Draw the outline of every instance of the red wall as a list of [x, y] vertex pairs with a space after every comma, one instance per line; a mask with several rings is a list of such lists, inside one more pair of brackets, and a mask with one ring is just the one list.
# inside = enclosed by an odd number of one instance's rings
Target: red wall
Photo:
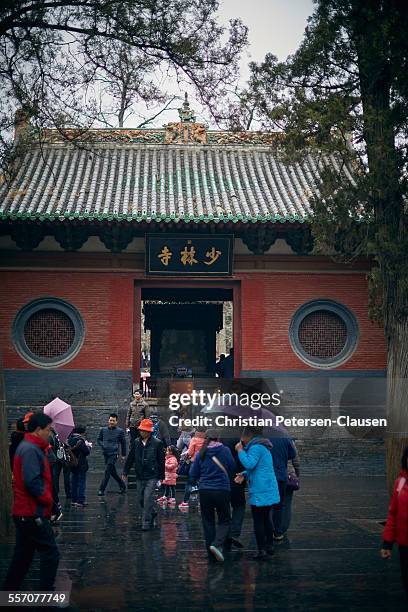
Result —
[[[358, 347], [351, 359], [339, 368], [345, 370], [353, 369], [370, 370], [386, 369], [385, 343], [382, 329], [368, 321], [367, 308], [368, 294], [365, 274], [256, 273], [238, 273], [234, 278], [241, 279], [242, 370], [311, 370], [292, 351], [288, 337], [288, 331], [292, 315], [300, 305], [309, 300], [319, 298], [333, 299], [350, 308], [358, 320], [360, 335]], [[84, 370], [128, 370], [132, 368], [133, 352], [133, 326], [134, 274], [129, 273], [87, 272], [63, 273], [35, 271], [29, 272], [0, 272], [0, 339], [6, 368], [33, 369], [16, 353], [11, 340], [11, 329], [14, 318], [20, 308], [33, 299], [50, 296], [62, 298], [75, 306], [83, 317], [86, 328], [85, 342], [79, 354], [61, 369]]]
[[19, 272], [0, 272], [0, 342], [3, 350], [4, 368], [14, 368], [35, 369], [18, 355], [11, 341], [11, 330], [13, 321], [19, 309], [31, 300], [43, 297], [57, 297], [65, 300], [78, 309], [85, 323], [85, 341], [78, 355], [61, 369], [90, 370], [128, 370], [132, 368], [133, 312], [133, 279], [129, 275], [118, 273], [91, 273]]
[[241, 274], [242, 334], [242, 370], [309, 370], [313, 369], [297, 357], [290, 345], [288, 332], [292, 314], [304, 303], [313, 299], [322, 298], [335, 300], [348, 307], [354, 314], [358, 322], [360, 334], [358, 346], [352, 357], [337, 369], [353, 369], [374, 370], [386, 368], [386, 356], [383, 329], [369, 321], [367, 312], [368, 296], [367, 282], [364, 274], [321, 274], [293, 273], [289, 274], [277, 273]]

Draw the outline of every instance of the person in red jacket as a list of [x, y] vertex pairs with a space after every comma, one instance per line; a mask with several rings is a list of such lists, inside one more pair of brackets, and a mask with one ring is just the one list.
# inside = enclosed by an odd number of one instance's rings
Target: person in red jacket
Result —
[[408, 446], [404, 452], [401, 462], [402, 468], [400, 474], [395, 483], [389, 507], [387, 519], [383, 534], [383, 543], [381, 551], [381, 556], [385, 559], [391, 558], [393, 544], [397, 542], [399, 549], [400, 565], [403, 584], [408, 598]]
[[48, 441], [52, 420], [49, 416], [42, 413], [34, 413], [30, 418], [27, 424], [27, 432], [16, 450], [13, 465], [13, 485], [14, 499], [12, 511], [13, 518], [16, 528], [16, 540], [14, 552], [2, 590], [11, 591], [19, 590], [21, 584], [31, 565], [35, 551], [39, 551], [40, 559], [40, 579], [39, 590], [50, 591], [54, 590], [54, 584], [59, 561], [59, 553], [50, 520], [53, 502], [52, 491], [52, 477], [47, 455], [49, 445]]

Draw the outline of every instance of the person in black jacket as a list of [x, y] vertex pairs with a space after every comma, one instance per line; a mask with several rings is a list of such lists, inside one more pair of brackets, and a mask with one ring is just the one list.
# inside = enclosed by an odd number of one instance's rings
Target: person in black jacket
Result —
[[88, 467], [88, 462], [87, 457], [90, 453], [90, 449], [84, 437], [87, 428], [78, 425], [71, 433], [68, 439], [68, 443], [73, 453], [76, 457], [78, 461], [78, 465], [74, 467], [71, 467], [71, 480], [72, 506], [76, 507], [83, 508], [85, 504], [86, 478]]
[[126, 452], [126, 440], [124, 430], [117, 426], [118, 416], [115, 412], [109, 415], [108, 426], [101, 429], [97, 439], [97, 444], [102, 448], [105, 464], [105, 472], [104, 477], [99, 487], [98, 496], [103, 496], [111, 476], [119, 484], [121, 494], [126, 492], [126, 487], [117, 473], [115, 465], [119, 455], [119, 451], [121, 451], [121, 458], [125, 460]]
[[[231, 519], [230, 503], [231, 480], [236, 471], [236, 464], [229, 449], [219, 441], [218, 430], [210, 429], [205, 432], [205, 441], [195, 458], [190, 469], [190, 477], [198, 482], [200, 501], [201, 517], [209, 560], [224, 561], [223, 549], [229, 535]], [[218, 523], [214, 522], [217, 514]]]
[[153, 422], [149, 419], [143, 419], [138, 428], [140, 432], [140, 438], [136, 438], [133, 442], [123, 470], [123, 478], [125, 482], [132, 466], [134, 465], [136, 474], [136, 492], [137, 500], [143, 508], [142, 525], [142, 530], [147, 531], [154, 527], [155, 519], [157, 514], [154, 510], [154, 494], [157, 481], [165, 479], [165, 459], [164, 446], [162, 442], [152, 436], [153, 430]]

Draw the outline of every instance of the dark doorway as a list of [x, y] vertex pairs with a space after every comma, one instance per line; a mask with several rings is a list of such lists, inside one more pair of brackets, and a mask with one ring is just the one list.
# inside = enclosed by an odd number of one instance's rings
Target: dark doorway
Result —
[[216, 378], [217, 362], [221, 355], [228, 356], [233, 346], [233, 288], [195, 287], [142, 287], [140, 296], [141, 300], [141, 373], [142, 383], [150, 395], [154, 395], [158, 379], [183, 377], [193, 379]]

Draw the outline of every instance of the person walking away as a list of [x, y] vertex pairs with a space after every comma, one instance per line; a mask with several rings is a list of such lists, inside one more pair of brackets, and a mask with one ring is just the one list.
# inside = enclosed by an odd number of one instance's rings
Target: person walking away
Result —
[[2, 590], [9, 591], [18, 591], [31, 565], [35, 552], [39, 552], [40, 560], [40, 570], [39, 591], [53, 591], [60, 556], [50, 521], [53, 503], [51, 470], [47, 456], [52, 418], [42, 413], [34, 413], [27, 424], [27, 432], [16, 450], [13, 467], [13, 489], [14, 497], [12, 513], [16, 529], [16, 541], [13, 555]]
[[169, 446], [166, 448], [165, 469], [165, 479], [161, 482], [164, 487], [164, 493], [162, 497], [157, 500], [160, 503], [167, 504], [172, 507], [175, 507], [176, 503], [175, 493], [175, 489], [177, 478], [177, 469], [179, 464], [177, 456], [177, 449], [173, 446]]
[[149, 419], [143, 419], [138, 427], [140, 434], [133, 442], [125, 464], [122, 477], [125, 482], [132, 467], [134, 466], [136, 475], [136, 495], [137, 503], [143, 508], [142, 513], [142, 530], [147, 531], [154, 528], [157, 513], [154, 509], [154, 494], [157, 481], [165, 479], [165, 455], [163, 443], [159, 440], [153, 437], [153, 422]]
[[278, 485], [280, 500], [278, 504], [274, 505], [272, 512], [272, 517], [274, 529], [274, 539], [281, 542], [284, 538], [284, 531], [282, 523], [285, 501], [286, 487], [288, 475], [287, 467], [288, 461], [296, 458], [296, 448], [291, 438], [281, 432], [276, 431], [273, 436], [269, 438], [272, 444], [272, 454], [274, 470]]
[[126, 422], [126, 426], [129, 430], [131, 442], [138, 436], [138, 430], [137, 428], [143, 418], [144, 419], [146, 416], [146, 412], [147, 404], [140, 389], [137, 389], [133, 395], [133, 399], [130, 403], [129, 409], [127, 415]]
[[[191, 477], [198, 482], [202, 523], [209, 560], [214, 558], [219, 562], [224, 562], [223, 548], [229, 533], [231, 520], [230, 511], [230, 480], [236, 469], [235, 463], [230, 450], [219, 441], [219, 436], [216, 430], [206, 430], [204, 443], [195, 458], [190, 471]], [[218, 524], [215, 524], [215, 513], [217, 514]]]
[[224, 368], [225, 370], [224, 364], [226, 357], [225, 353], [221, 353], [219, 357], [219, 359], [215, 366], [215, 372], [218, 377], [223, 378], [224, 378]]
[[[282, 513], [282, 521], [281, 526], [283, 535], [285, 535], [290, 526], [292, 514], [292, 504], [294, 492], [299, 488], [300, 462], [299, 454], [295, 445], [295, 442], [292, 440], [296, 453], [295, 457], [288, 461], [287, 470], [288, 478], [285, 493], [285, 498]], [[293, 487], [295, 483], [297, 487]]]
[[55, 457], [55, 461], [53, 461], [52, 476], [53, 474], [54, 492], [55, 498], [58, 499], [58, 505], [60, 505], [59, 498], [59, 485], [61, 470], [63, 473], [65, 495], [67, 500], [71, 500], [71, 474], [68, 456], [67, 455], [67, 450], [68, 446], [62, 442], [58, 435], [57, 431], [53, 428], [51, 428], [51, 434], [50, 441]]
[[224, 359], [223, 364], [223, 376], [228, 379], [233, 379], [234, 377], [234, 349], [235, 348], [231, 347], [228, 356]]
[[10, 438], [9, 451], [9, 456], [11, 471], [13, 471], [13, 463], [16, 450], [20, 443], [24, 438], [25, 431], [26, 431], [24, 422], [22, 418], [17, 420], [15, 426], [15, 430], [11, 434]]
[[[60, 459], [57, 455], [56, 462], [54, 466], [54, 474], [56, 491], [59, 497], [59, 484], [61, 471], [63, 472], [64, 488], [65, 496], [67, 500], [71, 500], [71, 471], [69, 463], [66, 459]], [[64, 446], [64, 450], [67, 447], [61, 442], [59, 443]]]
[[108, 426], [101, 428], [97, 441], [98, 445], [102, 448], [105, 464], [105, 472], [104, 477], [99, 487], [98, 496], [103, 496], [111, 476], [117, 482], [120, 488], [120, 493], [125, 493], [127, 488], [117, 473], [116, 468], [116, 464], [120, 451], [122, 460], [126, 459], [126, 442], [124, 430], [117, 426], [118, 418], [116, 413], [109, 414]]
[[231, 549], [232, 547], [243, 548], [243, 545], [240, 540], [245, 512], [246, 501], [245, 494], [245, 479], [240, 483], [235, 482], [235, 478], [238, 473], [242, 473], [244, 469], [238, 458], [238, 454], [235, 448], [240, 439], [236, 437], [232, 438], [223, 439], [223, 443], [229, 448], [236, 464], [236, 470], [231, 480], [231, 508], [232, 508], [230, 532], [226, 544], [226, 549]]
[[[198, 453], [202, 447], [204, 443], [205, 439], [205, 428], [201, 427], [198, 427], [195, 432], [190, 442], [187, 453], [190, 459], [190, 463], [193, 462]], [[187, 476], [187, 479], [184, 493], [183, 502], [179, 504], [179, 510], [187, 510], [189, 507], [189, 502], [191, 495], [194, 481], [189, 472]]]
[[77, 465], [71, 467], [71, 480], [72, 502], [73, 507], [83, 508], [85, 506], [86, 496], [86, 478], [89, 467], [87, 458], [90, 453], [90, 447], [85, 438], [86, 428], [83, 426], [78, 426], [73, 430], [68, 439], [68, 443], [77, 460]]
[[381, 551], [381, 557], [388, 560], [391, 556], [394, 542], [398, 545], [402, 581], [408, 599], [408, 446], [403, 453], [401, 464], [401, 471], [399, 476], [395, 482], [388, 511], [387, 521], [383, 533], [383, 543]]
[[237, 475], [236, 482], [241, 483], [244, 477], [248, 480], [249, 499], [258, 551], [255, 556], [255, 560], [265, 560], [274, 553], [273, 544], [273, 527], [271, 517], [271, 510], [273, 505], [279, 503], [279, 490], [273, 467], [272, 450], [272, 445], [270, 441], [262, 437], [262, 428], [256, 427], [246, 427], [241, 436], [241, 441], [236, 446], [238, 457], [245, 470], [242, 474]]

